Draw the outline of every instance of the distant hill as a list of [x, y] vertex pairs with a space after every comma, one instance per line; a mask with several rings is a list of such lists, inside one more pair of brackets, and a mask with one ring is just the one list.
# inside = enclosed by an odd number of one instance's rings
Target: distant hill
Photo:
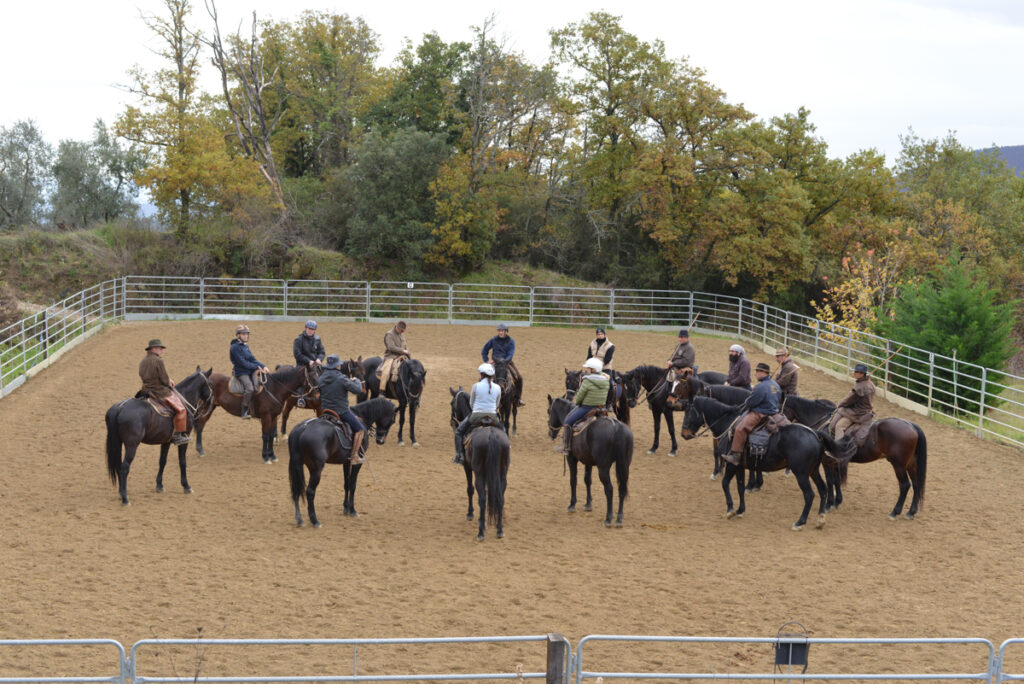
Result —
[[[1024, 145], [1016, 145], [999, 148], [999, 155], [1006, 161], [1007, 165], [1015, 170], [1018, 175], [1024, 175]], [[989, 148], [976, 151], [981, 153], [990, 152], [996, 148]]]

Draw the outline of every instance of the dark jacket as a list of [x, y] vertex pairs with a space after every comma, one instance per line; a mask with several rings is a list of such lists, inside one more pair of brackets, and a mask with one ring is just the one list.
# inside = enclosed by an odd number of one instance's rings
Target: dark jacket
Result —
[[745, 355], [741, 354], [734, 361], [730, 360], [730, 364], [726, 383], [730, 386], [739, 387], [747, 389], [751, 389], [751, 371], [749, 361]]
[[326, 356], [325, 349], [320, 337], [316, 334], [308, 337], [303, 331], [295, 340], [293, 344], [293, 354], [296, 361], [297, 365], [303, 366], [308, 365], [310, 361], [318, 360], [322, 362]]
[[318, 384], [322, 409], [334, 411], [339, 417], [350, 411], [348, 396], [349, 392], [357, 394], [363, 391], [362, 385], [357, 381], [345, 376], [339, 369], [325, 369], [321, 375]]
[[243, 343], [240, 339], [236, 338], [231, 341], [230, 350], [230, 358], [233, 368], [233, 376], [239, 377], [249, 375], [265, 366], [265, 365], [256, 359], [249, 348], [248, 343]]
[[589, 345], [587, 351], [587, 359], [597, 357], [602, 363], [605, 369], [610, 369], [615, 349], [615, 346], [607, 337], [603, 340], [596, 338]]
[[169, 376], [166, 371], [164, 362], [162, 358], [153, 353], [147, 353], [146, 357], [139, 364], [139, 374], [143, 384], [142, 389], [159, 398], [163, 398], [172, 395]]
[[873, 415], [873, 398], [875, 391], [875, 387], [869, 378], [865, 377], [855, 383], [849, 394], [838, 405], [838, 412], [840, 416], [845, 417], [856, 423], [869, 423]]
[[503, 339], [498, 336], [491, 337], [482, 349], [482, 360], [488, 362], [488, 352], [490, 352], [494, 360], [501, 360], [512, 361], [515, 351], [515, 343], [511, 336], [507, 336]]
[[695, 349], [689, 341], [683, 344], [678, 344], [670, 360], [672, 366], [676, 369], [693, 368], [695, 363]]
[[794, 363], [792, 359], [788, 359], [782, 363], [774, 379], [776, 380], [779, 385], [781, 390], [788, 396], [798, 396], [797, 386], [798, 384], [798, 373], [799, 367]]
[[781, 390], [776, 382], [769, 377], [755, 385], [750, 395], [746, 400], [744, 406], [749, 411], [765, 415], [774, 415], [779, 413], [780, 407]]

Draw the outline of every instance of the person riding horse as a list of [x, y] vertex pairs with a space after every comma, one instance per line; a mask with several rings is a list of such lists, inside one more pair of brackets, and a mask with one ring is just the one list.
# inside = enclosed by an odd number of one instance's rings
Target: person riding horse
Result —
[[791, 358], [789, 349], [782, 347], [776, 350], [775, 355], [776, 361], [780, 364], [777, 372], [774, 378], [782, 391], [787, 396], [799, 396], [797, 388], [798, 382], [798, 372], [799, 368]]
[[694, 373], [696, 369], [695, 360], [695, 350], [689, 341], [689, 334], [688, 329], [680, 329], [678, 337], [678, 344], [666, 365], [667, 370], [666, 380], [670, 385], [670, 391], [668, 397], [670, 403], [676, 401], [675, 389], [677, 380]]
[[308, 320], [303, 331], [293, 342], [293, 355], [298, 366], [305, 366], [322, 365], [326, 354], [322, 340], [316, 332], [318, 326], [316, 320]]
[[507, 430], [498, 416], [498, 406], [501, 395], [501, 387], [493, 381], [495, 370], [492, 364], [486, 362], [477, 367], [481, 378], [473, 386], [470, 393], [471, 414], [462, 420], [456, 428], [454, 433], [455, 445], [455, 456], [451, 462], [465, 466], [465, 453], [464, 442], [465, 436], [485, 418], [491, 419], [500, 427]]
[[488, 340], [483, 347], [481, 352], [483, 363], [491, 363], [505, 360], [509, 372], [518, 392], [519, 397], [518, 406], [526, 406], [522, 399], [523, 393], [523, 378], [513, 360], [515, 352], [515, 342], [508, 333], [508, 326], [500, 322], [497, 326], [497, 334]]
[[323, 416], [335, 423], [340, 429], [340, 423], [344, 422], [352, 428], [352, 445], [349, 463], [353, 465], [364, 463], [364, 459], [360, 457], [360, 449], [366, 429], [362, 422], [349, 407], [348, 393], [360, 394], [364, 389], [362, 381], [343, 375], [341, 371], [341, 360], [338, 355], [332, 354], [324, 361], [324, 370], [318, 382]]
[[732, 442], [730, 454], [722, 454], [725, 460], [734, 465], [739, 465], [748, 435], [765, 417], [778, 414], [780, 410], [781, 391], [777, 383], [770, 378], [770, 367], [765, 363], [761, 362], [756, 365], [755, 374], [758, 380], [758, 385], [754, 388], [744, 404], [746, 412], [735, 427]]
[[738, 344], [732, 344], [729, 349], [729, 368], [727, 378], [724, 384], [728, 386], [739, 387], [747, 390], [751, 390], [750, 376], [750, 364], [745, 354], [744, 348]]
[[385, 350], [382, 361], [376, 372], [377, 377], [380, 378], [380, 391], [383, 395], [389, 382], [398, 382], [398, 370], [401, 364], [410, 357], [405, 335], [407, 327], [405, 321], [398, 321], [394, 327], [386, 333], [384, 338]]
[[854, 425], [860, 426], [869, 425], [874, 418], [873, 399], [876, 388], [868, 376], [868, 369], [865, 364], [857, 363], [852, 370], [852, 374], [856, 381], [849, 394], [838, 403], [838, 409], [830, 422], [829, 428], [834, 434], [836, 441], [842, 439], [848, 429]]
[[583, 372], [591, 371], [591, 373], [582, 375], [580, 386], [572, 400], [576, 405], [565, 418], [563, 422], [563, 445], [555, 448], [557, 453], [569, 454], [573, 430], [573, 426], [587, 415], [592, 410], [604, 408], [606, 403], [610, 387], [610, 377], [602, 372], [603, 365], [597, 358], [589, 358], [582, 365]]
[[142, 390], [173, 409], [174, 413], [173, 422], [173, 433], [170, 441], [175, 445], [181, 445], [189, 442], [190, 438], [187, 432], [187, 415], [185, 406], [181, 398], [174, 389], [174, 383], [168, 376], [162, 356], [165, 347], [159, 339], [152, 339], [146, 348], [147, 355], [140, 363], [138, 371], [143, 384]]
[[240, 415], [242, 419], [250, 419], [249, 407], [255, 390], [256, 375], [261, 372], [269, 373], [270, 369], [264, 364], [256, 359], [248, 346], [248, 342], [251, 332], [247, 325], [238, 325], [235, 332], [236, 336], [231, 342], [229, 354], [233, 369], [233, 375], [237, 378], [244, 388]]
[[588, 345], [587, 358], [596, 358], [602, 362], [604, 371], [612, 371], [612, 361], [615, 349], [615, 345], [607, 338], [605, 330], [602, 326], [596, 329], [596, 338]]

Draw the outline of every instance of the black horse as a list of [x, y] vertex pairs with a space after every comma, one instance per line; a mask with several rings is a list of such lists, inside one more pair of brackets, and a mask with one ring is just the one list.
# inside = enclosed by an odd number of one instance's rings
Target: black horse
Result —
[[[614, 462], [618, 484], [619, 504], [614, 526], [621, 527], [623, 522], [623, 505], [628, 492], [629, 469], [633, 453], [633, 435], [629, 427], [614, 418], [603, 416], [596, 419], [583, 433], [573, 436], [571, 440], [570, 453], [566, 455], [570, 471], [571, 498], [568, 512], [575, 512], [577, 480], [577, 463], [582, 462], [586, 468], [584, 479], [587, 491], [585, 510], [592, 510], [591, 481], [591, 470], [596, 465], [606, 496], [606, 516], [604, 520], [605, 527], [611, 527], [613, 495], [610, 472], [611, 467]], [[565, 398], [553, 398], [548, 394], [548, 417], [549, 435], [553, 440], [559, 436], [565, 418], [575, 405]]]
[[494, 381], [502, 388], [498, 406], [498, 415], [504, 425], [508, 430], [508, 434], [515, 434], [517, 430], [517, 412], [521, 396], [519, 387], [508, 370], [508, 360], [495, 360], [493, 364], [495, 371]]
[[815, 430], [821, 429], [825, 427], [836, 410], [837, 406], [834, 402], [826, 399], [812, 399], [790, 395], [783, 395], [781, 406], [784, 415], [793, 422], [799, 423]]
[[[129, 504], [126, 487], [126, 481], [139, 444], [160, 444], [159, 468], [156, 480], [156, 491], [163, 492], [162, 476], [167, 462], [173, 428], [173, 418], [159, 415], [144, 397], [121, 400], [106, 411], [105, 420], [107, 428], [106, 449], [108, 472], [112, 483], [118, 486], [122, 504]], [[204, 372], [197, 365], [196, 372], [175, 385], [175, 389], [185, 399], [187, 416], [187, 433], [192, 431], [197, 413], [202, 416], [212, 401], [212, 391], [209, 378], [213, 368]], [[186, 478], [187, 443], [178, 445], [178, 455], [182, 486], [186, 494], [193, 492]], [[122, 446], [125, 453], [122, 460]]]
[[[609, 410], [613, 410], [617, 418], [626, 425], [630, 425], [630, 408], [635, 407], [639, 391], [636, 385], [631, 393], [626, 386], [627, 382], [623, 374], [618, 371], [612, 370], [607, 373], [610, 377], [610, 388], [606, 406]], [[581, 386], [583, 370], [570, 371], [565, 368], [565, 383], [566, 391], [565, 398], [571, 399]]]
[[835, 475], [829, 479], [830, 499], [833, 507], [837, 509], [842, 502], [841, 484], [846, 484], [848, 465], [847, 461], [855, 463], [868, 463], [885, 457], [892, 465], [899, 487], [898, 500], [889, 515], [889, 519], [896, 520], [902, 512], [908, 492], [913, 489], [911, 504], [904, 517], [911, 521], [923, 505], [927, 470], [927, 442], [923, 430], [916, 424], [900, 418], [887, 418], [873, 422], [863, 443], [858, 446], [850, 436], [836, 442], [829, 442], [826, 446], [830, 453], [840, 458], [840, 462], [835, 469]]
[[[803, 425], [791, 424], [782, 428], [770, 438], [765, 456], [757, 461], [757, 469], [765, 471], [775, 471], [788, 467], [794, 474], [803, 494], [804, 506], [799, 518], [793, 526], [793, 530], [801, 530], [806, 523], [814, 497], [811, 481], [815, 483], [819, 496], [819, 508], [816, 526], [820, 528], [824, 525], [827, 499], [826, 485], [819, 470], [825, 455], [826, 440], [824, 436]], [[729, 449], [731, 437], [729, 429], [742, 411], [741, 407], [729, 406], [708, 397], [695, 397], [685, 413], [682, 434], [685, 439], [691, 439], [702, 426], [707, 425], [720, 449]], [[722, 483], [727, 505], [726, 517], [742, 516], [745, 511], [744, 486], [744, 469], [752, 459], [746, 448], [740, 465], [726, 464], [726, 471]], [[729, 490], [729, 483], [735, 476], [737, 480], [740, 505], [735, 509]]]
[[[292, 409], [297, 407], [301, 398], [303, 408], [314, 410], [319, 417], [321, 410], [319, 390], [314, 386], [301, 388], [286, 398], [281, 415], [281, 435], [287, 434], [287, 422]], [[342, 374], [365, 382], [365, 371], [362, 364], [362, 356], [357, 359], [350, 359], [342, 363], [339, 369]], [[275, 368], [275, 371], [290, 368], [292, 366], [280, 365]]]
[[410, 358], [400, 365], [397, 383], [387, 383], [384, 393], [380, 387], [381, 379], [375, 375], [382, 361], [382, 357], [371, 357], [362, 361], [365, 371], [367, 393], [359, 394], [359, 402], [364, 401], [367, 396], [374, 397], [381, 395], [398, 401], [399, 426], [397, 440], [398, 446], [404, 446], [403, 431], [407, 405], [409, 410], [409, 433], [413, 447], [419, 446], [415, 436], [415, 419], [424, 387], [426, 371], [420, 361]]
[[[478, 496], [480, 513], [477, 540], [483, 540], [485, 536], [485, 517], [484, 512], [486, 507], [486, 521], [496, 526], [498, 539], [503, 537], [503, 515], [504, 495], [507, 483], [507, 473], [510, 462], [510, 441], [504, 430], [498, 426], [479, 426], [472, 431], [464, 465], [467, 485], [468, 509], [466, 519], [471, 522], [474, 517], [473, 496], [474, 486], [473, 479], [475, 473], [476, 481], [475, 488]], [[471, 413], [468, 393], [460, 387], [457, 391], [449, 387], [452, 396], [451, 407], [451, 422], [453, 429]]]
[[[344, 470], [344, 514], [353, 517], [358, 517], [354, 504], [354, 494], [361, 464], [352, 465], [348, 462], [351, 451], [342, 448], [336, 428], [324, 419], [310, 418], [296, 426], [289, 436], [289, 477], [297, 525], [302, 527], [303, 523], [298, 501], [303, 496], [307, 502], [308, 517], [315, 528], [322, 525], [316, 515], [314, 502], [316, 491], [326, 463], [342, 463]], [[385, 398], [375, 398], [355, 405], [351, 409], [367, 427], [366, 444], [370, 435], [375, 435], [376, 442], [380, 445], [384, 444], [387, 434], [395, 419], [396, 406]], [[303, 466], [309, 469], [310, 474], [307, 486]]]

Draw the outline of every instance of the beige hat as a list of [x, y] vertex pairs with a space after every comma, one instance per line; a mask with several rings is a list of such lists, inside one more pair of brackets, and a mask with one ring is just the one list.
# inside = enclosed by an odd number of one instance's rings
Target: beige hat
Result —
[[783, 347], [779, 347], [775, 352], [775, 356], [790, 356], [790, 352], [787, 348]]

